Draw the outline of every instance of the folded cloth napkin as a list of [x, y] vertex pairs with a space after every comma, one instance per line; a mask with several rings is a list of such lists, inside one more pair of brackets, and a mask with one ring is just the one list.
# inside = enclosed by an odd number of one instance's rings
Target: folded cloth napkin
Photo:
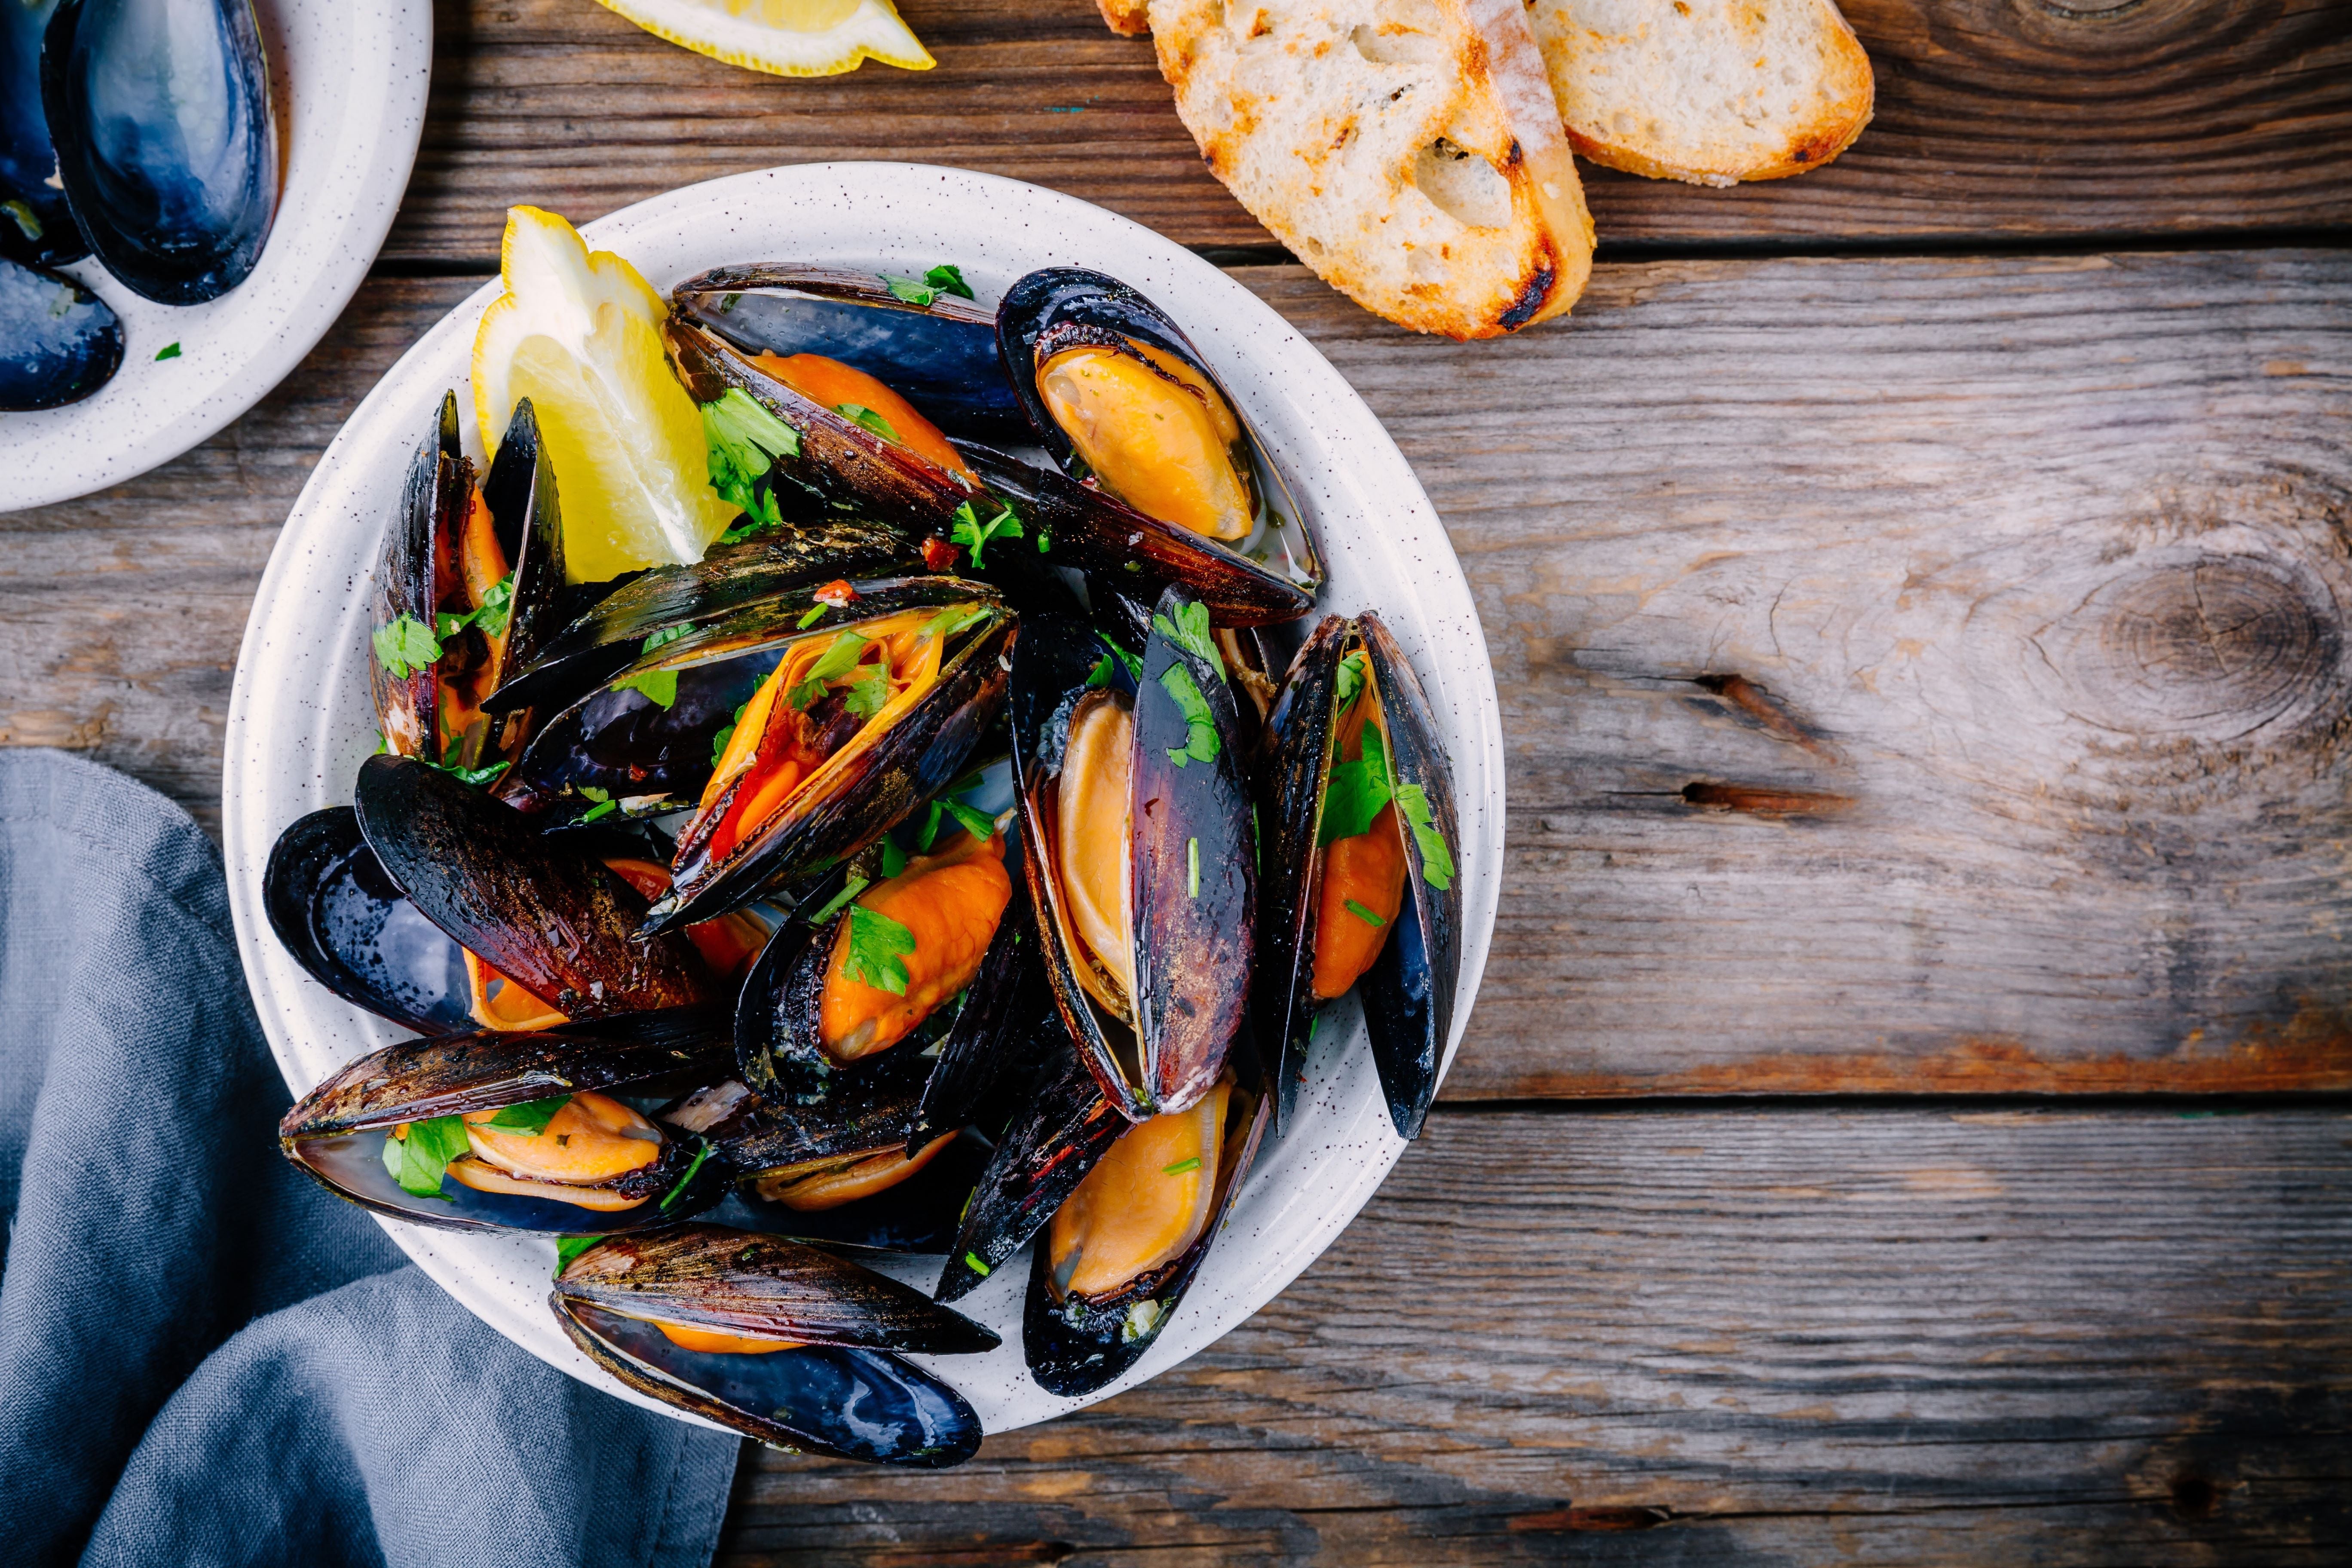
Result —
[[118, 773], [57, 752], [0, 751], [0, 1199], [9, 1227], [0, 1281], [0, 1539], [7, 1563], [388, 1564], [407, 1568], [594, 1564], [699, 1568], [715, 1546], [739, 1447], [736, 1440], [644, 1411], [550, 1369], [482, 1325], [409, 1265], [371, 1219], [296, 1174], [278, 1154], [274, 1126], [289, 1103], [242, 982], [218, 852], [180, 809]]

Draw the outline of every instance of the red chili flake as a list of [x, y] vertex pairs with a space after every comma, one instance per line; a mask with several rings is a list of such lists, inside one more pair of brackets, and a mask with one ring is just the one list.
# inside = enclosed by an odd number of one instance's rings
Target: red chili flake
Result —
[[844, 608], [856, 600], [858, 596], [847, 580], [836, 580], [815, 590], [814, 598], [835, 608]]
[[961, 548], [938, 536], [927, 537], [922, 545], [922, 558], [927, 568], [935, 573], [943, 573], [950, 571], [960, 564], [963, 553]]

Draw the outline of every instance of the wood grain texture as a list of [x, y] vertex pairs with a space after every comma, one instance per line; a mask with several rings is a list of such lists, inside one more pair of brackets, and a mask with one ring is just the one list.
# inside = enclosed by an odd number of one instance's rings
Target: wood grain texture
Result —
[[[2340, 148], [2352, 125], [2352, 5], [2331, 0], [1854, 0], [1844, 8], [1875, 63], [1878, 110], [1859, 143], [1831, 167], [1797, 178], [1715, 192], [1587, 168], [1591, 202], [1604, 241], [1711, 245], [1959, 237], [2117, 236], [2352, 222], [2352, 185], [2342, 177]], [[1272, 239], [1206, 172], [1158, 73], [1150, 40], [1112, 37], [1090, 0], [1027, 5], [908, 0], [900, 10], [940, 62], [924, 74], [873, 66], [823, 80], [785, 80], [730, 68], [668, 46], [586, 0], [438, 0], [432, 108], [411, 188], [385, 254], [402, 259], [495, 257], [505, 206], [529, 201], [583, 221], [680, 184], [786, 162], [884, 158], [961, 165], [1032, 181], [1105, 205], [1192, 246], [1268, 245]]]
[[[2347, 416], [2352, 399], [2352, 256], [2277, 252], [2051, 260], [1666, 263], [1602, 268], [1589, 310], [1545, 333], [1465, 351], [1413, 338], [1369, 319], [1293, 268], [1244, 273], [1362, 389], [1427, 484], [1469, 572], [1496, 665], [1509, 751], [1509, 868], [1496, 945], [1450, 1097], [1853, 1090], [2261, 1090], [2352, 1084], [2352, 856]], [[93, 500], [0, 520], [0, 729], [9, 740], [77, 745], [213, 811], [227, 685], [252, 583], [313, 454], [388, 363], [473, 281], [374, 281], [327, 346], [253, 415], [182, 462]]]
[[989, 1440], [973, 1463], [938, 1476], [896, 1474], [747, 1449], [719, 1564], [1284, 1564], [1913, 1563], [2273, 1564], [2335, 1563], [2348, 1534], [2352, 1346], [2352, 1121], [2337, 1111], [2232, 1117], [1811, 1111], [1734, 1113], [1439, 1112], [1336, 1247], [1239, 1331], [1154, 1383], [1074, 1417]]

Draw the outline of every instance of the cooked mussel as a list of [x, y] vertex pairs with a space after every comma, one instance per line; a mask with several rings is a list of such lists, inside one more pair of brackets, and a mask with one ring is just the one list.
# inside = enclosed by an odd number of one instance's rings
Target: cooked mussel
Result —
[[1187, 1110], [1159, 1114], [1125, 1130], [1059, 1205], [1034, 1252], [1024, 1320], [1024, 1352], [1032, 1374], [1047, 1391], [1068, 1397], [1092, 1393], [1123, 1373], [1147, 1351], [1173, 1314], [1222, 1227], [1267, 1124], [1267, 1100], [1244, 1073], [1228, 1072]]
[[[121, 321], [108, 305], [70, 278], [0, 257], [0, 412], [26, 412], [63, 406], [89, 396], [111, 377], [122, 361], [125, 342]], [[0, 225], [9, 225], [9, 217], [0, 214]]]
[[700, 1091], [664, 1113], [670, 1125], [708, 1137], [752, 1198], [801, 1214], [822, 1214], [884, 1197], [919, 1174], [956, 1141], [953, 1128], [910, 1146], [920, 1128], [921, 1095], [931, 1064], [918, 1054], [893, 1054], [843, 1079], [821, 1099], [800, 1104], [760, 1096], [736, 1079]]
[[816, 503], [841, 509], [917, 535], [950, 533], [959, 509], [983, 500], [978, 479], [941, 431], [882, 379], [859, 367], [821, 354], [747, 354], [719, 334], [673, 311], [663, 323], [665, 339], [678, 378], [703, 410], [706, 426], [734, 472], [755, 471], [772, 483], [790, 483]]
[[619, 679], [631, 681], [723, 658], [772, 656], [776, 662], [734, 722], [692, 815], [678, 833], [674, 889], [649, 910], [648, 931], [711, 917], [746, 903], [769, 888], [827, 869], [869, 845], [954, 778], [1001, 705], [1015, 619], [993, 588], [952, 577], [841, 582], [782, 599], [753, 615], [688, 634], [647, 654]]
[[650, 1235], [610, 1238], [573, 1257], [560, 1271], [549, 1303], [569, 1337], [603, 1368], [628, 1386], [773, 1445], [842, 1458], [921, 1468], [947, 1468], [976, 1453], [982, 1436], [979, 1419], [955, 1389], [893, 1353], [963, 1354], [994, 1349], [994, 1333], [898, 1282], [820, 1250], [778, 1237], [696, 1223]]
[[[1311, 535], [1284, 479], [1234, 403], [1176, 324], [1143, 295], [1108, 277], [1081, 268], [1049, 268], [1026, 275], [1008, 291], [998, 313], [999, 355], [1035, 432], [1066, 475], [1024, 479], [1021, 466], [975, 454], [975, 472], [992, 490], [1016, 500], [1050, 528], [1061, 563], [1108, 574], [1136, 574], [1184, 586], [1227, 625], [1264, 624], [1306, 614], [1324, 575]], [[1097, 496], [1118, 504], [1098, 508]]]
[[625, 873], [606, 865], [583, 845], [536, 833], [526, 817], [420, 760], [379, 754], [363, 763], [354, 797], [357, 822], [382, 869], [425, 918], [465, 951], [479, 1017], [517, 1029], [717, 999], [720, 987], [688, 934], [643, 935], [638, 929], [648, 900]]
[[1327, 616], [1294, 661], [1269, 721], [1268, 839], [1258, 1009], [1263, 1037], [1281, 1055], [1280, 1097], [1295, 1098], [1315, 1016], [1323, 1005], [1358, 989], [1384, 1095], [1399, 1133], [1415, 1138], [1435, 1091], [1439, 1065], [1449, 1037], [1460, 945], [1461, 901], [1453, 854], [1459, 838], [1447, 762], [1426, 697], [1411, 666], [1377, 616], [1367, 612], [1353, 620]]
[[302, 1098], [279, 1123], [280, 1147], [289, 1160], [340, 1195], [375, 1211], [445, 1228], [596, 1234], [669, 1224], [724, 1197], [729, 1174], [705, 1144], [645, 1114], [645, 1109], [725, 1072], [732, 1044], [724, 1010], [684, 1007], [544, 1032], [481, 1031], [399, 1043], [352, 1062]]
[[276, 213], [281, 172], [268, 63], [249, 0], [61, 0], [46, 31], [42, 74], [43, 101], [59, 179], [81, 235], [109, 271], [134, 292], [165, 304], [188, 306], [218, 297], [242, 283], [257, 265]]
[[935, 268], [924, 278], [771, 264], [722, 267], [688, 280], [671, 290], [674, 307], [750, 357], [814, 355], [856, 368], [883, 383], [949, 437], [998, 441], [1028, 439], [1026, 417], [999, 363], [993, 312], [975, 303], [955, 268]]
[[[43, 37], [58, 0], [20, 0], [0, 8], [0, 256], [41, 268], [61, 267], [80, 259], [89, 250], [73, 220], [63, 190], [55, 184], [57, 162], [42, 102], [40, 68]], [[994, 353], [992, 330], [987, 346], [992, 361]]]
[[1172, 587], [1160, 597], [1139, 662], [1087, 626], [1054, 618], [1036, 622], [1014, 651], [1011, 708], [1013, 748], [1020, 780], [1024, 866], [1050, 983], [1070, 1034], [1108, 1097], [1131, 1121], [1191, 1108], [1217, 1079], [1244, 1022], [1254, 953], [1256, 871], [1251, 801], [1234, 703], [1203, 607]]
[[438, 1035], [477, 1027], [464, 950], [424, 917], [384, 871], [365, 842], [353, 809], [340, 805], [310, 814], [290, 826], [273, 846], [264, 876], [264, 908], [275, 933], [304, 970], [337, 994], [421, 1034]]
[[456, 397], [446, 393], [433, 426], [413, 458], [381, 563], [372, 626], [372, 688], [385, 750], [493, 778], [509, 763], [526, 737], [528, 714], [487, 712], [483, 706], [510, 660], [530, 656], [554, 629], [572, 596], [565, 585], [561, 520], [552, 476], [530, 401], [520, 402], [496, 462], [481, 489], [460, 447]]

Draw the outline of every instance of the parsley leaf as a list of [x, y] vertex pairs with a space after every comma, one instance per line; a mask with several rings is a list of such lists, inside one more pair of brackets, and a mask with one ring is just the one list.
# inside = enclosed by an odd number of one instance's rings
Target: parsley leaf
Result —
[[552, 1118], [573, 1098], [568, 1093], [500, 1108], [488, 1121], [487, 1126], [507, 1131], [518, 1131], [534, 1138], [542, 1134]]
[[657, 1206], [666, 1212], [677, 1199], [688, 1190], [711, 1152], [712, 1146], [708, 1140], [698, 1139], [698, 1147], [693, 1159], [677, 1183], [664, 1194]]
[[1205, 605], [1180, 603], [1176, 607], [1176, 617], [1172, 623], [1168, 616], [1155, 612], [1152, 623], [1155, 631], [1210, 666], [1222, 679], [1227, 672], [1212, 634], [1209, 612]]
[[785, 697], [786, 705], [797, 710], [804, 709], [821, 694], [829, 683], [856, 670], [869, 642], [856, 632], [845, 630], [838, 634], [810, 668], [804, 679], [792, 688]]
[[849, 713], [863, 719], [870, 719], [879, 713], [889, 699], [889, 680], [887, 668], [880, 663], [860, 665], [856, 674], [845, 687], [845, 707]]
[[1351, 899], [1345, 900], [1345, 908], [1352, 914], [1376, 929], [1388, 923], [1382, 917], [1357, 900]]
[[429, 626], [413, 616], [403, 616], [374, 630], [372, 640], [378, 659], [395, 679], [405, 680], [418, 671], [431, 667], [441, 656], [443, 649]]
[[937, 799], [929, 804], [925, 824], [918, 837], [918, 849], [925, 853], [929, 852], [936, 842], [944, 813], [944, 804]]
[[404, 1191], [419, 1197], [439, 1197], [445, 1171], [449, 1162], [471, 1151], [462, 1117], [447, 1116], [408, 1123], [405, 1137], [387, 1135], [383, 1157], [385, 1165]]
[[903, 872], [908, 863], [908, 858], [893, 837], [886, 836], [881, 844], [881, 864], [885, 878], [895, 878]]
[[745, 513], [750, 521], [729, 529], [721, 537], [722, 542], [737, 542], [756, 533], [783, 526], [772, 489], [761, 493], [757, 488], [759, 479], [769, 473], [776, 458], [796, 458], [800, 447], [799, 434], [739, 388], [730, 388], [715, 402], [701, 405], [710, 486], [716, 494]]
[[1163, 669], [1159, 682], [1176, 704], [1188, 723], [1188, 738], [1185, 746], [1169, 749], [1167, 755], [1179, 767], [1187, 766], [1191, 761], [1213, 762], [1219, 756], [1221, 748], [1210, 707], [1188, 667], [1179, 661]]
[[690, 634], [692, 626], [687, 624], [679, 624], [659, 630], [646, 637], [641, 644], [641, 655], [649, 654], [668, 644], [680, 640]]
[[1113, 678], [1114, 671], [1113, 661], [1114, 658], [1126, 668], [1130, 679], [1140, 680], [1141, 660], [1116, 644], [1106, 641], [1104, 645], [1109, 649], [1089, 673], [1087, 683], [1089, 689], [1098, 689], [1108, 685]]
[[666, 710], [673, 707], [677, 701], [678, 673], [676, 669], [656, 669], [625, 676], [613, 682], [609, 689], [614, 692], [635, 689]]
[[806, 630], [817, 624], [833, 606], [820, 602], [798, 618], [795, 624], [796, 629]]
[[997, 538], [1016, 539], [1025, 537], [1025, 531], [1020, 519], [1009, 504], [1000, 502], [996, 515], [985, 523], [981, 522], [972, 502], [967, 500], [959, 505], [950, 531], [950, 542], [964, 547], [970, 552], [971, 564], [976, 570], [983, 567], [982, 556], [985, 544]]
[[158, 352], [154, 358], [159, 362], [165, 361], [180, 357], [182, 353], [182, 344], [176, 341]]
[[1173, 1176], [1191, 1173], [1201, 1168], [1203, 1160], [1198, 1156], [1193, 1156], [1161, 1167], [1163, 1174]]
[[476, 608], [463, 615], [444, 612], [436, 616], [436, 628], [438, 638], [445, 643], [468, 626], [478, 626], [486, 636], [497, 637], [505, 633], [510, 610], [513, 590], [513, 573], [509, 573], [485, 592], [482, 601]]
[[1364, 684], [1366, 677], [1366, 657], [1360, 649], [1348, 655], [1339, 664], [1337, 674], [1337, 695], [1339, 707], [1343, 710], [1353, 701]]
[[729, 721], [717, 731], [714, 737], [711, 753], [711, 764], [714, 769], [719, 765], [750, 702], [736, 707]]
[[967, 1251], [962, 1258], [967, 1267], [982, 1277], [989, 1277], [993, 1271], [972, 1252]]
[[970, 300], [976, 299], [973, 291], [964, 279], [958, 267], [950, 264], [941, 264], [928, 269], [923, 281], [938, 290]]
[[950, 799], [942, 802], [946, 811], [969, 833], [976, 839], [985, 841], [996, 832], [996, 822], [993, 817], [961, 802]]
[[1398, 785], [1394, 795], [1398, 806], [1412, 829], [1422, 861], [1423, 879], [1427, 886], [1442, 890], [1450, 889], [1456, 868], [1443, 834], [1435, 827], [1424, 788], [1416, 783]]
[[437, 763], [429, 757], [423, 757], [419, 759], [469, 786], [478, 787], [494, 780], [509, 766], [509, 763], [502, 761], [474, 768], [464, 767], [459, 762], [466, 742], [462, 736], [450, 742], [442, 759]]
[[919, 307], [930, 305], [937, 298], [939, 290], [926, 280], [883, 273], [882, 278], [888, 293], [900, 300]]
[[563, 1236], [557, 1238], [557, 1275], [561, 1275], [576, 1258], [600, 1243], [604, 1238], [597, 1236]]
[[916, 937], [905, 925], [860, 903], [850, 906], [850, 945], [843, 971], [848, 977], [867, 985], [904, 996], [910, 976], [901, 957], [917, 952]]
[[1329, 771], [1318, 843], [1321, 847], [1365, 833], [1391, 797], [1385, 752], [1378, 729], [1368, 724], [1362, 731], [1362, 760], [1334, 763]]
[[841, 890], [812, 917], [812, 924], [821, 926], [832, 920], [844, 905], [847, 904], [869, 885], [868, 879], [852, 874], [846, 880]]
[[881, 414], [866, 406], [852, 403], [836, 405], [834, 412], [887, 441], [897, 443], [900, 440], [894, 429]]

